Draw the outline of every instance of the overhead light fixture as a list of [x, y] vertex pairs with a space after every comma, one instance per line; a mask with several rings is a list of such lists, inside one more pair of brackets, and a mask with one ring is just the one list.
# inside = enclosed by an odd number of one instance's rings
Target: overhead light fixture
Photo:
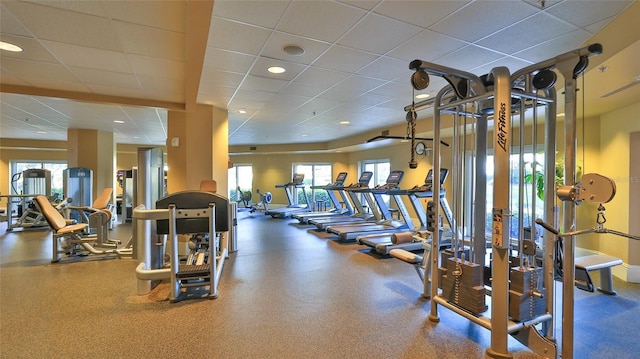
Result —
[[237, 112], [241, 114], [245, 114], [248, 112], [244, 109], [239, 109]]
[[22, 52], [23, 50], [22, 48], [18, 46], [7, 42], [1, 41], [0, 42], [0, 49], [12, 52]]
[[271, 66], [273, 67], [269, 67], [268, 70], [271, 73], [277, 74], [284, 73], [286, 70], [284, 68], [277, 66]]
[[121, 124], [126, 123], [124, 121], [120, 120], [115, 120], [112, 122]]
[[417, 99], [422, 99], [430, 97], [430, 95], [428, 94], [419, 94], [414, 97]]
[[342, 125], [346, 125], [350, 124], [350, 121], [343, 120], [343, 121], [338, 122]]

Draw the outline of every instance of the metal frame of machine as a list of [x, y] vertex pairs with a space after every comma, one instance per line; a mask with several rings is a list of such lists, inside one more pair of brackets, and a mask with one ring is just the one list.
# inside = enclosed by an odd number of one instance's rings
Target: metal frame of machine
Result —
[[[511, 74], [506, 67], [494, 67], [489, 74], [481, 77], [465, 72], [418, 60], [412, 61], [409, 67], [415, 71], [410, 82], [418, 91], [428, 87], [430, 75], [443, 77], [448, 83], [433, 99], [405, 107], [408, 120], [416, 121], [415, 112], [430, 105], [434, 106], [434, 147], [433, 151], [434, 193], [440, 192], [441, 145], [442, 115], [452, 115], [454, 124], [453, 165], [454, 218], [459, 222], [455, 225], [452, 251], [446, 255], [430, 255], [431, 265], [421, 266], [431, 272], [424, 274], [424, 297], [431, 297], [429, 321], [439, 322], [438, 307], [442, 306], [482, 326], [491, 331], [491, 347], [486, 350], [486, 355], [495, 358], [510, 358], [506, 339], [511, 335], [537, 353], [547, 357], [573, 358], [573, 334], [574, 270], [563, 270], [562, 303], [562, 348], [558, 348], [554, 290], [556, 253], [555, 248], [561, 237], [564, 247], [564, 268], [574, 268], [575, 244], [573, 237], [577, 232], [561, 234], [556, 230], [554, 201], [545, 201], [544, 219], [537, 221], [550, 231], [539, 244], [533, 239], [525, 240], [522, 218], [515, 225], [519, 235], [514, 239], [510, 237], [511, 220], [514, 210], [522, 212], [524, 173], [521, 156], [519, 173], [512, 173], [509, 164], [511, 149], [518, 146], [521, 154], [526, 141], [531, 141], [535, 149], [539, 140], [537, 129], [538, 107], [545, 108], [544, 135], [545, 163], [555, 163], [556, 121], [556, 71], [564, 77], [565, 109], [565, 183], [576, 184], [576, 78], [588, 67], [588, 57], [602, 53], [601, 44], [594, 44], [527, 67]], [[485, 238], [486, 188], [486, 161], [489, 142], [489, 117], [493, 120], [494, 179], [491, 237]], [[564, 228], [575, 228], [575, 201], [563, 201]], [[555, 197], [555, 168], [548, 166], [544, 168], [546, 198]], [[518, 209], [510, 204], [511, 176], [518, 176], [520, 183]], [[441, 222], [437, 220], [430, 247], [439, 248]], [[525, 138], [525, 114], [533, 118], [531, 138]], [[472, 197], [474, 205], [469, 213], [461, 209], [461, 204]], [[490, 247], [490, 282], [485, 277], [485, 262]], [[464, 153], [470, 150], [476, 160], [467, 162]], [[466, 139], [470, 137], [473, 143], [468, 149]], [[441, 210], [435, 206], [436, 218]]]

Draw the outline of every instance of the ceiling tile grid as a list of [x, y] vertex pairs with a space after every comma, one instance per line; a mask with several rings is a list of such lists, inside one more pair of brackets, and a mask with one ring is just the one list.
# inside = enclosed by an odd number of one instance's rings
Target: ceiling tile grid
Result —
[[[15, 42], [25, 49], [21, 54], [0, 52], [0, 77], [2, 84], [180, 103], [184, 102], [189, 71], [201, 70], [188, 68], [186, 33], [201, 31], [208, 39], [198, 89], [198, 102], [229, 110], [229, 144], [267, 144], [334, 140], [377, 127], [383, 128], [406, 121], [403, 109], [416, 93], [410, 86], [408, 61], [419, 59], [478, 74], [486, 73], [496, 66], [506, 66], [512, 71], [581, 46], [626, 11], [637, 8], [638, 1], [575, 0], [546, 0], [543, 7], [539, 0], [441, 0], [272, 0], [214, 1], [210, 28], [190, 29], [189, 1], [31, 1], [3, 0], [0, 4], [0, 27], [2, 40]], [[58, 138], [67, 124], [113, 129], [118, 142], [133, 143], [165, 144], [167, 109], [151, 108], [155, 116], [143, 116], [132, 107], [119, 104], [102, 105], [57, 99], [69, 105], [59, 109], [68, 119], [79, 115], [85, 118], [68, 120], [41, 112], [54, 111], [55, 106], [43, 109], [44, 97], [2, 94], [2, 137], [24, 137], [38, 126], [59, 132], [50, 136]], [[34, 125], [18, 119], [30, 111], [41, 117], [61, 122]], [[102, 106], [113, 106], [121, 113], [128, 113], [125, 126], [114, 127], [110, 118], [115, 114]], [[431, 78], [432, 85], [425, 92], [433, 95], [446, 83], [440, 78]], [[297, 45], [305, 51], [294, 56], [284, 51], [285, 45]], [[630, 66], [625, 69], [613, 69], [632, 79], [640, 75]], [[288, 71], [278, 75], [267, 72], [267, 66], [283, 66]], [[627, 46], [639, 40], [639, 34], [627, 34]], [[337, 124], [343, 118], [353, 122], [348, 127]], [[611, 97], [628, 97], [628, 91]], [[22, 108], [24, 113], [14, 114], [14, 108]]]

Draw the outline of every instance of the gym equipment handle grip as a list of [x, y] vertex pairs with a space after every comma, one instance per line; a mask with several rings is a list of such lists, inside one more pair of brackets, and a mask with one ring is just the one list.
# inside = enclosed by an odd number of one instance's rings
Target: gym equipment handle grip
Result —
[[557, 230], [541, 220], [542, 219], [536, 219], [535, 222], [540, 225], [544, 228], [552, 233], [557, 236], [559, 234], [558, 230]]

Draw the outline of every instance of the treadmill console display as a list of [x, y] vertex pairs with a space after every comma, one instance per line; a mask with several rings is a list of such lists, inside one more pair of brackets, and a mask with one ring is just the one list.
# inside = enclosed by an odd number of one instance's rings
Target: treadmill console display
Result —
[[340, 173], [339, 173], [334, 183], [334, 185], [342, 185], [344, 182], [347, 176], [347, 174], [346, 172], [342, 172]]
[[390, 185], [399, 185], [400, 181], [401, 182], [404, 172], [402, 171], [392, 171], [389, 175], [386, 181], [387, 184]]
[[[434, 170], [430, 169], [425, 180], [425, 187], [427, 187], [431, 188], [433, 184], [433, 171]], [[441, 167], [440, 172], [440, 184], [443, 185], [446, 180], [447, 176], [448, 176], [449, 170]]]
[[366, 171], [365, 173], [364, 171], [360, 177], [359, 182], [358, 182], [360, 186], [364, 186], [364, 187], [368, 186], [373, 175], [373, 172]]

